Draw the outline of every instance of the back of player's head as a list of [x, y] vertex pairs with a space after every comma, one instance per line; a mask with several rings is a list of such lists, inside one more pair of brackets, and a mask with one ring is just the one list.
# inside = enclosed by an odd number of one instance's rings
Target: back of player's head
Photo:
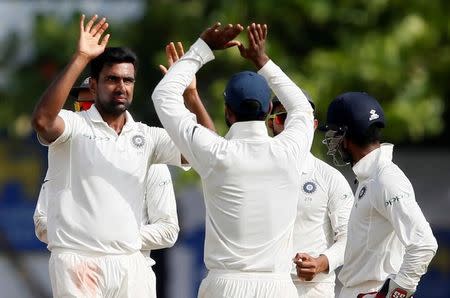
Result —
[[235, 114], [237, 121], [241, 121], [264, 120], [269, 112], [270, 107], [271, 91], [264, 77], [254, 72], [245, 71], [233, 75], [226, 86], [224, 94], [225, 99], [225, 103], [231, 111]]
[[348, 92], [337, 96], [330, 104], [327, 113], [326, 123], [320, 130], [331, 130], [340, 132], [357, 144], [363, 146], [380, 140], [381, 136], [381, 128], [385, 128], [385, 121], [383, 109], [377, 100], [368, 94], [363, 92]]
[[[280, 106], [282, 106], [281, 102], [276, 95], [272, 99], [272, 104], [273, 106], [272, 113]], [[315, 115], [316, 112], [316, 108], [314, 103], [312, 99], [308, 93], [306, 91], [302, 90], [303, 93], [307, 99], [311, 106]]]
[[133, 64], [135, 69], [135, 73], [137, 72], [138, 60], [137, 56], [131, 49], [124, 47], [107, 47], [102, 54], [95, 58], [90, 62], [90, 76], [97, 80], [101, 71], [105, 65], [111, 65], [121, 63], [129, 63]]

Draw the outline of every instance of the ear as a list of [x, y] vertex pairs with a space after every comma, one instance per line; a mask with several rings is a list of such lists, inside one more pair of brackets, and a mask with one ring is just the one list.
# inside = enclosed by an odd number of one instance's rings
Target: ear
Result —
[[235, 123], [236, 122], [236, 118], [233, 112], [228, 106], [228, 105], [225, 104], [225, 117], [230, 124], [231, 125]]
[[316, 130], [318, 126], [318, 120], [316, 119], [314, 119], [314, 130]]
[[95, 100], [96, 97], [97, 99], [97, 91], [96, 93], [97, 87], [97, 80], [91, 77], [90, 77], [89, 81], [89, 85], [90, 91], [92, 94]]

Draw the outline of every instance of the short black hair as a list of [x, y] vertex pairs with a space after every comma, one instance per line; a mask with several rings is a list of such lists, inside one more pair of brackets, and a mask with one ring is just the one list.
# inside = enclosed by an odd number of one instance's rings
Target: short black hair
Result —
[[98, 80], [101, 71], [105, 65], [109, 65], [121, 63], [132, 63], [135, 69], [135, 74], [137, 73], [138, 61], [137, 55], [129, 48], [123, 47], [107, 47], [102, 54], [95, 58], [90, 62], [90, 76], [95, 79]]
[[266, 118], [268, 114], [261, 111], [261, 105], [259, 101], [255, 100], [246, 100], [241, 103], [239, 110], [239, 112], [235, 111], [230, 105], [226, 104], [228, 108], [229, 109], [233, 112], [236, 118], [236, 122], [251, 121], [264, 121]]
[[361, 147], [380, 142], [382, 137], [382, 127], [376, 123], [373, 124], [369, 126], [369, 127], [364, 134], [355, 134], [347, 135], [347, 138], [351, 140], [352, 142]]

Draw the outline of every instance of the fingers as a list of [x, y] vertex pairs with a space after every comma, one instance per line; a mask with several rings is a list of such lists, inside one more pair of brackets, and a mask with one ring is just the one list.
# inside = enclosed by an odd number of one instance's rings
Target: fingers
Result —
[[[256, 44], [256, 43], [253, 32], [252, 27], [253, 26], [248, 26], [247, 29], [247, 34], [249, 42], [249, 46], [252, 48], [255, 48]], [[252, 25], [254, 25], [253, 23]]]
[[267, 36], [268, 28], [266, 24], [265, 23], [262, 27], [263, 35], [263, 39], [266, 40], [267, 38]]
[[234, 46], [238, 46], [238, 47], [242, 44], [239, 41], [233, 40], [225, 44], [225, 48], [229, 48]]
[[110, 36], [110, 34], [106, 34], [103, 38], [100, 44], [102, 47], [106, 47], [107, 44], [109, 40]]
[[179, 60], [179, 56], [178, 55], [177, 50], [174, 43], [172, 42], [170, 42], [169, 46], [169, 50], [172, 60], [172, 62], [177, 62], [175, 61]]
[[85, 16], [86, 15], [82, 14], [80, 20], [80, 32], [83, 32], [84, 30], [84, 26]]
[[96, 13], [88, 22], [85, 27], [84, 30], [86, 32], [90, 32], [91, 29], [95, 21], [98, 17], [98, 16]]
[[90, 33], [94, 35], [92, 36], [99, 36], [108, 28], [109, 24], [107, 23], [106, 22], [106, 18], [103, 18], [92, 28]]
[[159, 65], [159, 68], [164, 75], [168, 72], [167, 68], [165, 66], [161, 65]]
[[309, 254], [305, 253], [298, 253], [299, 258], [301, 258], [303, 260], [311, 260], [312, 258]]
[[178, 55], [178, 57], [180, 57], [184, 55], [184, 50], [183, 46], [181, 42], [177, 42], [176, 47]]

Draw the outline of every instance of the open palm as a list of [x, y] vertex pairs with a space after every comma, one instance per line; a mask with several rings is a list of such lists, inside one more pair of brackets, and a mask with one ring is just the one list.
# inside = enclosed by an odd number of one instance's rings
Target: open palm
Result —
[[80, 36], [78, 44], [78, 51], [84, 54], [90, 59], [92, 59], [103, 53], [109, 39], [110, 34], [107, 34], [102, 37], [103, 34], [109, 26], [104, 17], [96, 23], [98, 16], [94, 15], [85, 25], [84, 23], [85, 19], [85, 15], [82, 15], [80, 21]]

